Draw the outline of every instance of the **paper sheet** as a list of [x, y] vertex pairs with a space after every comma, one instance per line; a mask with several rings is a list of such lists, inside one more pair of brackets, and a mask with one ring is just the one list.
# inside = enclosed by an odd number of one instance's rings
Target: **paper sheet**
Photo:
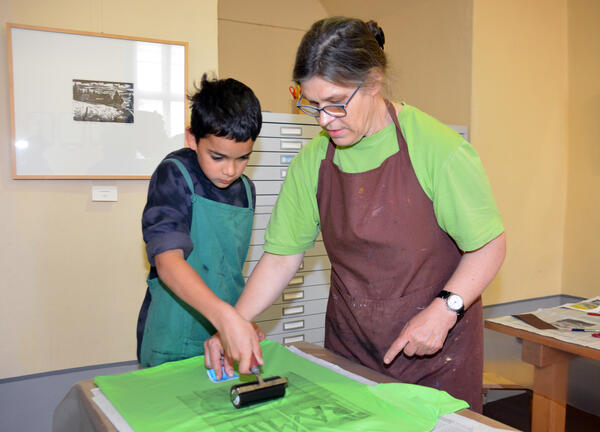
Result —
[[[540, 319], [555, 326], [557, 330], [547, 329], [538, 329], [512, 316], [507, 316], [489, 319], [487, 321], [494, 322], [519, 329], [554, 338], [562, 341], [576, 344], [596, 349], [600, 349], [600, 338], [593, 337], [594, 332], [590, 331], [582, 332], [575, 332], [566, 330], [573, 328], [584, 328], [590, 330], [596, 329], [600, 330], [600, 316], [588, 315], [589, 310], [583, 310], [576, 308], [560, 306], [558, 307], [543, 309], [539, 309], [531, 313]], [[600, 297], [596, 297], [585, 301], [587, 303], [594, 301], [600, 301]]]
[[560, 307], [569, 308], [586, 312], [591, 312], [600, 313], [600, 296], [592, 298], [582, 301], [574, 303], [568, 303]]

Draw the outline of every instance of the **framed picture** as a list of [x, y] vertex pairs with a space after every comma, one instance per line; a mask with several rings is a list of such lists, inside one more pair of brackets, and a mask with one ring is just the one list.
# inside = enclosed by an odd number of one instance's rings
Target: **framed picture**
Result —
[[144, 179], [149, 177], [162, 158], [171, 151], [184, 146], [187, 76], [187, 43], [20, 25], [7, 24], [11, 99], [12, 145], [12, 173], [14, 179], [92, 179], [99, 178], [122, 179]]

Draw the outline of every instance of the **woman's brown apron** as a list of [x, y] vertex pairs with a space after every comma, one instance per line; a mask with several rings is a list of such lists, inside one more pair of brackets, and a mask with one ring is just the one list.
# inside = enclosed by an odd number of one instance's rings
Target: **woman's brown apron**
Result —
[[330, 294], [327, 309], [325, 331], [325, 347], [343, 356], [402, 381], [440, 389], [468, 402], [473, 410], [482, 411], [483, 328], [481, 299], [474, 302], [449, 333], [441, 351], [432, 356], [408, 357], [401, 352], [390, 365], [384, 365], [383, 356], [409, 320], [433, 301], [455, 270], [462, 255], [455, 243], [438, 225], [431, 201], [420, 186], [410, 160], [406, 143], [401, 132], [393, 105], [386, 101], [389, 113], [395, 122], [399, 151], [384, 161], [378, 168], [361, 173], [344, 173], [332, 162], [336, 146], [330, 140], [326, 157], [320, 165], [317, 197], [324, 243], [332, 265]]

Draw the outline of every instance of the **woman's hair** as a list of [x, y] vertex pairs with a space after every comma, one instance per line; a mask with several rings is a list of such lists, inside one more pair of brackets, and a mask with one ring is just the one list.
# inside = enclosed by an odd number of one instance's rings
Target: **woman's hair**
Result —
[[379, 68], [384, 74], [387, 66], [387, 60], [383, 50], [385, 39], [384, 32], [375, 21], [365, 22], [359, 19], [340, 17], [332, 17], [315, 22], [304, 36], [298, 48], [293, 73], [293, 80], [300, 83], [313, 77], [318, 76], [333, 83], [346, 86], [354, 86], [366, 82], [369, 75], [373, 68]]

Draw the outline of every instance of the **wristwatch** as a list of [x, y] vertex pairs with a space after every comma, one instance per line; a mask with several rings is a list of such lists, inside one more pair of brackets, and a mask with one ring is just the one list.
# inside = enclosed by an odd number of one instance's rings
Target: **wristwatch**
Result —
[[443, 290], [436, 296], [445, 300], [448, 310], [456, 313], [459, 317], [463, 315], [465, 310], [464, 307], [464, 302], [461, 296], [457, 294], [444, 290]]

